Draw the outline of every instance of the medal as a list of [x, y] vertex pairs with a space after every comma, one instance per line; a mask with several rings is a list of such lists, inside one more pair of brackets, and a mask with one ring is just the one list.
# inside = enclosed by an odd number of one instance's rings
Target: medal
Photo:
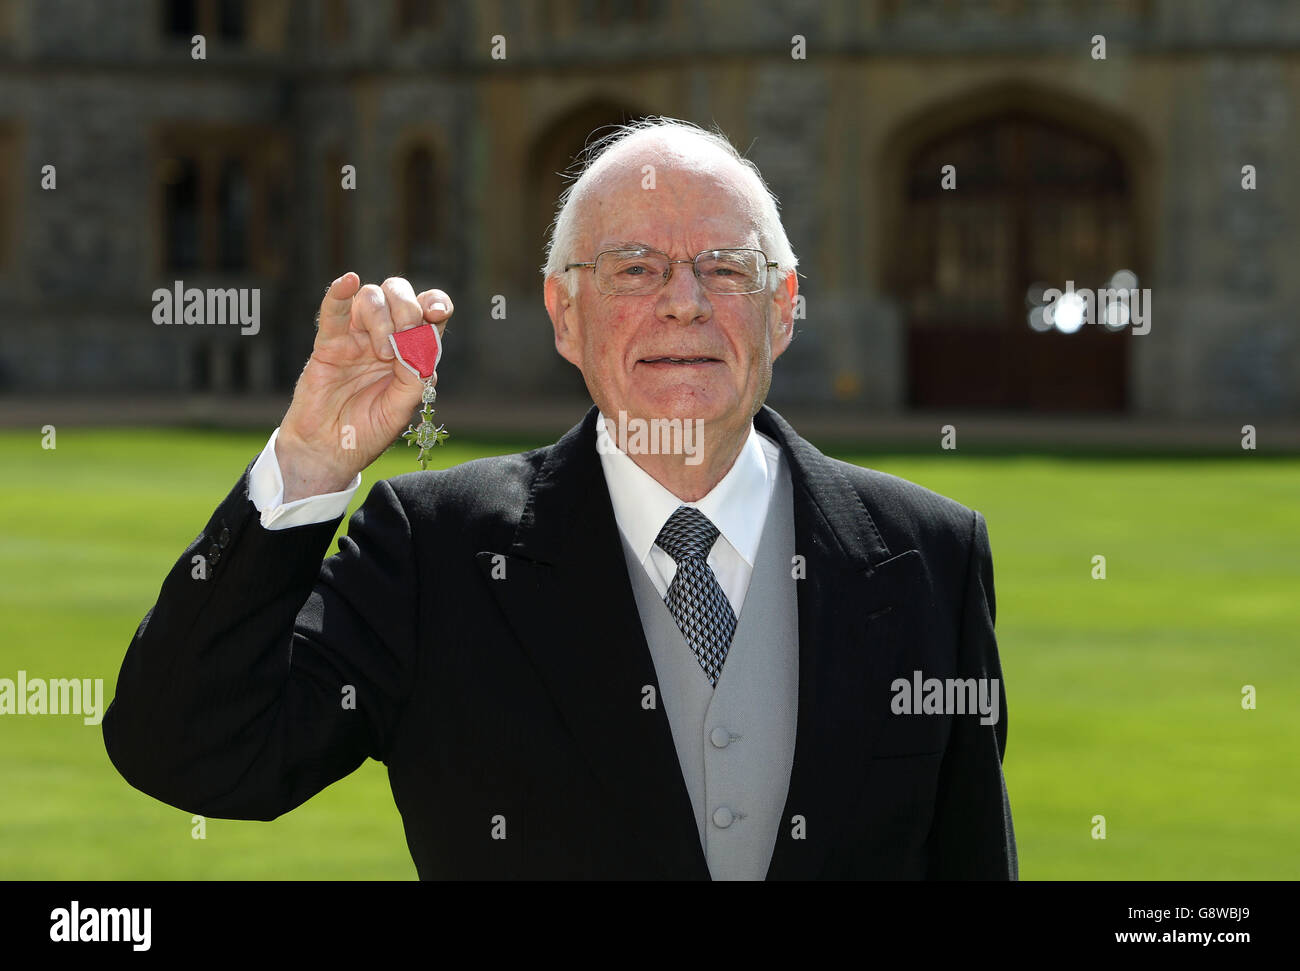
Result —
[[450, 435], [442, 425], [435, 425], [432, 420], [434, 413], [432, 405], [436, 399], [436, 391], [432, 382], [432, 376], [442, 354], [442, 347], [436, 327], [431, 324], [425, 324], [390, 335], [389, 340], [400, 363], [423, 381], [419, 425], [412, 423], [402, 435], [409, 445], [419, 445], [418, 461], [422, 470], [427, 470], [427, 453], [433, 446], [441, 444]]

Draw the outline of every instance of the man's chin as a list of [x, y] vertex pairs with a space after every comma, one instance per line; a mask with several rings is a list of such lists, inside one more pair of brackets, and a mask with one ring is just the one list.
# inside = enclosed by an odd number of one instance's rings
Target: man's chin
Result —
[[682, 382], [646, 382], [641, 388], [631, 389], [626, 410], [630, 417], [681, 419], [701, 419], [707, 422], [723, 419], [735, 406], [734, 389], [715, 388], [706, 384]]
[[[727, 417], [729, 409], [720, 406], [714, 401], [693, 395], [650, 396], [637, 401], [630, 407], [624, 409], [629, 419], [634, 417], [648, 420], [659, 419], [702, 420], [708, 424]], [[614, 415], [608, 417], [616, 420], [619, 413], [616, 408]]]

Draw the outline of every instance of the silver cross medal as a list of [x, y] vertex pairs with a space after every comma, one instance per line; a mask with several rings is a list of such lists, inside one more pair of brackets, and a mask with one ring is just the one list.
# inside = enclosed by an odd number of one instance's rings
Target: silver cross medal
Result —
[[436, 327], [430, 323], [395, 333], [389, 337], [399, 362], [423, 381], [419, 425], [411, 423], [401, 437], [407, 441], [408, 448], [412, 443], [419, 446], [418, 460], [422, 470], [427, 470], [427, 454], [433, 446], [442, 444], [449, 434], [442, 425], [435, 425], [432, 420], [434, 413], [432, 405], [436, 398], [436, 391], [433, 385], [433, 375], [442, 353], [441, 343]]

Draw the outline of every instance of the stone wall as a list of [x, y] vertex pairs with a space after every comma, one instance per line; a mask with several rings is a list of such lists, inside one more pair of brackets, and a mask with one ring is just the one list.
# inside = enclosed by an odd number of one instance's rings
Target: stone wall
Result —
[[[250, 5], [248, 42], [210, 45], [206, 62], [192, 61], [185, 41], [163, 36], [160, 4], [94, 0], [15, 0], [0, 23], [0, 131], [12, 153], [3, 166], [11, 202], [0, 222], [11, 243], [0, 277], [9, 299], [0, 338], [0, 392], [185, 390], [194, 380], [194, 341], [213, 344], [210, 381], [217, 391], [288, 389], [311, 345], [311, 315], [327, 282], [348, 267], [375, 281], [397, 271], [401, 150], [422, 140], [433, 149], [438, 174], [436, 280], [458, 303], [448, 342], [449, 383], [577, 397], [583, 392], [576, 372], [556, 355], [542, 300], [531, 160], [562, 118], [584, 104], [603, 103], [719, 124], [759, 166], [780, 198], [788, 233], [799, 257], [807, 314], [773, 384], [773, 400], [841, 404], [871, 413], [904, 408], [906, 326], [885, 269], [901, 232], [896, 203], [907, 149], [925, 130], [999, 106], [1029, 108], [1111, 139], [1130, 165], [1155, 320], [1131, 354], [1130, 410], [1148, 416], [1300, 414], [1300, 193], [1294, 176], [1299, 149], [1300, 5], [1266, 0], [1109, 3], [1093, 18], [1069, 3], [801, 2], [640, 3], [632, 20], [600, 21], [605, 5], [577, 0], [446, 4], [435, 31], [398, 37], [392, 3], [344, 1], [349, 30], [338, 43], [324, 36], [325, 4], [284, 0]], [[153, 325], [149, 294], [178, 275], [162, 270], [156, 136], [171, 125], [201, 123], [278, 131], [290, 149], [284, 216], [270, 232], [277, 270], [185, 275], [187, 286], [262, 287], [264, 324], [256, 337]], [[334, 191], [324, 160], [335, 150], [358, 168], [358, 189], [344, 195], [351, 226], [344, 267], [332, 266], [325, 243]], [[39, 188], [44, 164], [57, 165], [57, 190]], [[1088, 56], [1096, 32], [1107, 36], [1107, 60]], [[1258, 189], [1241, 189], [1243, 164], [1256, 166]], [[504, 61], [490, 55], [497, 34], [508, 44]], [[794, 36], [805, 39], [806, 58], [791, 57]], [[491, 316], [495, 298], [505, 299], [506, 318]], [[234, 354], [245, 380], [234, 387]]]

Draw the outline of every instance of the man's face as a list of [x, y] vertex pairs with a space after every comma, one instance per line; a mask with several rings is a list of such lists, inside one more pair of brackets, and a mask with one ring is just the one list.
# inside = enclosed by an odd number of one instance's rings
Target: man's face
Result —
[[[797, 287], [793, 273], [773, 290], [771, 273], [766, 291], [750, 294], [718, 294], [705, 290], [688, 263], [676, 263], [663, 290], [645, 295], [607, 295], [599, 292], [591, 268], [576, 268], [567, 272], [580, 275], [576, 297], [570, 299], [563, 281], [547, 280], [546, 303], [555, 327], [557, 350], [581, 370], [593, 400], [612, 421], [623, 411], [631, 418], [699, 418], [723, 434], [742, 431], [761, 405], [770, 387], [773, 362], [790, 343], [792, 306]], [[642, 188], [641, 159], [634, 159], [600, 176], [583, 202], [579, 250], [572, 258], [590, 262], [602, 251], [646, 247], [675, 259], [691, 259], [702, 250], [737, 247], [762, 248], [752, 213], [753, 203], [740, 176], [722, 163], [709, 168], [667, 163], [656, 157], [645, 160], [655, 165], [655, 189]]]

